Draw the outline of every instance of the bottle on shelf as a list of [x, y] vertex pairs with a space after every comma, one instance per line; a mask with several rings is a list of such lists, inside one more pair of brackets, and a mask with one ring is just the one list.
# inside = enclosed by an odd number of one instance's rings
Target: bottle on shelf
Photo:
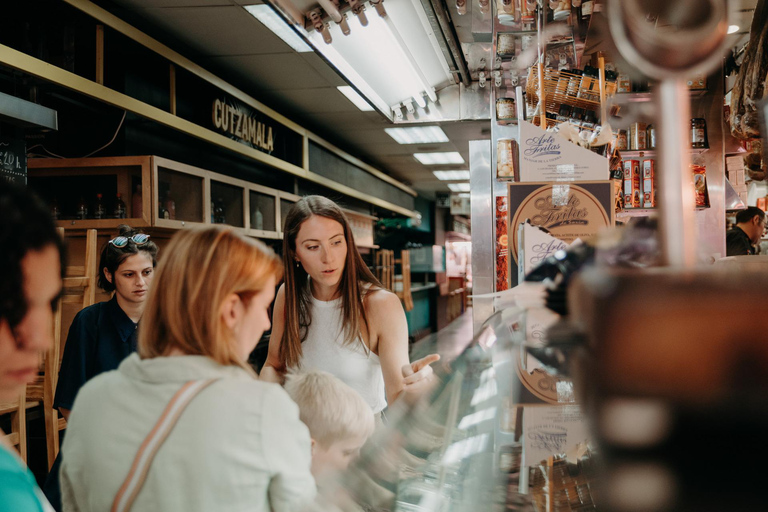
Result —
[[175, 201], [172, 197], [169, 190], [166, 195], [165, 202], [165, 208], [168, 213], [168, 219], [176, 219], [176, 205]]
[[96, 201], [94, 205], [94, 209], [93, 216], [94, 219], [104, 219], [106, 216], [106, 209], [103, 202], [101, 193], [96, 194]]
[[656, 149], [656, 130], [653, 124], [649, 124], [647, 128], [647, 132], [646, 141], [647, 147], [651, 150]]
[[219, 197], [215, 203], [214, 216], [214, 223], [219, 223], [223, 224], [226, 223], [226, 213], [223, 198]]
[[116, 195], [115, 204], [113, 210], [113, 218], [122, 219], [126, 218], [126, 206], [122, 199], [122, 194], [118, 192]]
[[81, 195], [79, 200], [76, 206], [75, 214], [75, 218], [79, 220], [83, 220], [88, 218], [88, 207], [86, 202], [83, 196]]
[[257, 205], [252, 213], [251, 224], [251, 229], [263, 230], [263, 215]]
[[132, 218], [141, 218], [143, 215], [143, 209], [142, 188], [141, 183], [137, 183], [134, 188], [131, 200], [132, 208], [131, 214]]
[[165, 206], [166, 202], [165, 194], [159, 197], [158, 206], [158, 217], [162, 219], [170, 219], [169, 213]]
[[52, 200], [50, 207], [50, 211], [52, 216], [54, 220], [60, 220], [61, 216], [61, 212], [56, 198], [55, 196]]

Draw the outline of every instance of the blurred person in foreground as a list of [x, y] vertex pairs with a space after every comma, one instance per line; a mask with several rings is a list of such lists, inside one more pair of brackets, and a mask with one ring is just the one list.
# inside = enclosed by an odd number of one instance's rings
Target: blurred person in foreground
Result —
[[745, 209], [740, 211], [736, 216], [736, 223], [726, 234], [726, 256], [748, 255], [752, 255], [756, 254], [755, 246], [759, 243], [765, 231], [767, 221], [765, 212], [759, 208], [750, 206]]
[[170, 242], [156, 272], [139, 329], [138, 352], [125, 359], [116, 370], [99, 375], [84, 385], [75, 399], [64, 444], [61, 477], [62, 501], [65, 511], [139, 510], [148, 512], [261, 511], [285, 512], [299, 510], [315, 496], [315, 484], [310, 471], [311, 456], [310, 437], [305, 425], [300, 421], [298, 408], [280, 386], [259, 381], [246, 359], [270, 324], [268, 310], [283, 266], [273, 252], [261, 243], [220, 225], [179, 231]]
[[[41, 354], [49, 348], [53, 342], [52, 333], [53, 306], [62, 288], [63, 248], [48, 209], [35, 197], [27, 191], [0, 179], [0, 402], [16, 401], [27, 385], [37, 377]], [[11, 446], [6, 444], [4, 433], [0, 432], [0, 511], [27, 512], [52, 510], [37, 486], [33, 476]]]

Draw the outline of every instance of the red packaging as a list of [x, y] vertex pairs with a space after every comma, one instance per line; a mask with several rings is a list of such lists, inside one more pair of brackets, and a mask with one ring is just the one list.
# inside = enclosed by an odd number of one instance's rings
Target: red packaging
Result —
[[643, 208], [656, 208], [656, 188], [655, 165], [655, 160], [643, 160], [643, 167], [642, 175], [643, 179]]
[[509, 289], [508, 232], [508, 196], [496, 196], [496, 242], [495, 246], [496, 258], [496, 292]]
[[641, 208], [640, 174], [640, 164], [639, 160], [624, 160], [624, 206], [626, 209], [631, 208]]
[[695, 194], [696, 207], [710, 207], [707, 186], [706, 179], [706, 169], [704, 166], [696, 165], [692, 165]]

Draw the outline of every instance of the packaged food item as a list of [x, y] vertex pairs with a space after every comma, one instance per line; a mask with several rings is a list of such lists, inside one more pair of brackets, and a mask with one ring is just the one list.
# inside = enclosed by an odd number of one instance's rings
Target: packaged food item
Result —
[[694, 188], [696, 207], [703, 207], [707, 208], [710, 206], [706, 179], [706, 167], [699, 165], [692, 165]]
[[655, 161], [651, 159], [643, 161], [643, 168], [642, 172], [643, 182], [642, 188], [643, 194], [643, 208], [654, 208], [657, 206], [656, 199], [656, 188]]
[[695, 149], [704, 149], [709, 147], [708, 143], [706, 125], [706, 120], [703, 118], [693, 118], [691, 121], [691, 147]]
[[631, 208], [641, 208], [640, 178], [640, 164], [639, 160], [624, 160], [624, 207], [628, 209]]
[[641, 151], [647, 149], [647, 141], [646, 137], [647, 133], [647, 123], [636, 122], [631, 125], [630, 130], [630, 140], [629, 144], [630, 150], [637, 150]]
[[653, 124], [649, 124], [647, 128], [647, 136], [646, 140], [648, 149], [656, 149], [656, 130]]
[[497, 120], [516, 120], [516, 106], [514, 98], [498, 98], [496, 101], [496, 110]]
[[515, 56], [516, 40], [514, 34], [501, 32], [497, 34], [497, 44], [496, 51], [497, 55], [502, 56]]
[[565, 103], [560, 106], [559, 112], [556, 118], [557, 122], [567, 122], [571, 115], [571, 107]]
[[624, 151], [628, 150], [628, 138], [626, 130], [619, 130], [617, 135], [616, 148], [620, 151]]
[[617, 93], [627, 93], [631, 92], [631, 83], [629, 75], [622, 73], [620, 73], [617, 78]]
[[498, 139], [497, 144], [497, 178], [514, 178], [515, 174], [515, 154], [514, 147], [517, 142], [513, 139], [508, 139]]

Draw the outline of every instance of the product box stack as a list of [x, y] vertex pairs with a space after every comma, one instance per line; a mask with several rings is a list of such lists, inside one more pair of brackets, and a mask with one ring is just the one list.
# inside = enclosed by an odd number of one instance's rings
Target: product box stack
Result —
[[742, 155], [726, 156], [726, 164], [729, 182], [744, 204], [747, 204], [747, 186], [745, 182], [745, 176], [744, 161]]
[[648, 209], [657, 207], [656, 194], [657, 186], [656, 181], [655, 160], [650, 159], [640, 160], [626, 160], [623, 162], [624, 170], [623, 190], [624, 198], [624, 209], [634, 209], [641, 208]]

